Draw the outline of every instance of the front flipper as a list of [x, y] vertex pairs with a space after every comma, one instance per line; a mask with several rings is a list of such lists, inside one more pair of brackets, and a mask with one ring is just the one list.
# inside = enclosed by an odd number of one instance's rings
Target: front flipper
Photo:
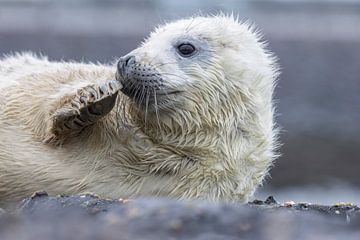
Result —
[[117, 80], [109, 80], [101, 84], [92, 84], [78, 90], [74, 97], [73, 97], [69, 103], [55, 111], [52, 117], [52, 123], [51, 132], [56, 136], [65, 135], [78, 132], [85, 127], [93, 124], [106, 115], [111, 111], [115, 104], [118, 92], [123, 87]]

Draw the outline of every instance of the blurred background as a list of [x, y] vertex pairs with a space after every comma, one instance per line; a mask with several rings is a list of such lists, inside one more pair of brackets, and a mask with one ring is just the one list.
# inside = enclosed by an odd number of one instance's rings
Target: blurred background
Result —
[[229, 0], [152, 0], [24, 0], [0, 0], [0, 55], [21, 51], [31, 51], [49, 56], [50, 60], [65, 60], [90, 61], [108, 63], [134, 49], [151, 30], [155, 26], [168, 21], [198, 14], [217, 13], [221, 11], [238, 15], [241, 19], [253, 21], [261, 29], [269, 43], [269, 48], [278, 56], [282, 71], [276, 93], [278, 122], [281, 127], [282, 156], [277, 160], [269, 178], [255, 196], [262, 197], [271, 194], [281, 201], [289, 200], [328, 203], [343, 201], [360, 204], [360, 1], [356, 0], [249, 0], [245, 1]]

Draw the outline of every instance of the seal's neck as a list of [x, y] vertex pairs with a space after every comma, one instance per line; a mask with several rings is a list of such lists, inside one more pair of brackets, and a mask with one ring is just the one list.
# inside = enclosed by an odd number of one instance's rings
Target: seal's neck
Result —
[[[163, 115], [158, 118], [153, 116], [148, 117], [146, 123], [142, 117], [137, 122], [139, 129], [150, 142], [153, 148], [161, 149], [161, 151], [167, 151], [176, 158], [190, 160], [199, 161], [203, 164], [214, 165], [214, 162], [222, 161], [228, 158], [240, 158], [240, 156], [233, 154], [233, 144], [238, 144], [242, 136], [234, 131], [229, 131], [230, 128], [221, 126], [208, 125], [199, 121], [189, 121], [179, 116], [176, 118]], [[230, 141], [227, 140], [230, 136]]]
[[[176, 182], [177, 186], [187, 184], [210, 188], [221, 195], [226, 194], [235, 198], [244, 198], [235, 196], [252, 191], [262, 181], [273, 158], [272, 147], [272, 140], [270, 134], [271, 125], [267, 126], [256, 120], [260, 117], [249, 114], [250, 121], [238, 116], [244, 116], [234, 111], [229, 111], [224, 117], [218, 114], [219, 118], [213, 121], [204, 121], [208, 118], [197, 119], [196, 113], [187, 118], [180, 115], [176, 117], [163, 115], [157, 116], [148, 116], [146, 123], [142, 116], [134, 117], [137, 131], [129, 150], [136, 156], [138, 164], [145, 169], [147, 173], [138, 173], [138, 175], [163, 176], [186, 179], [182, 182]], [[225, 187], [223, 186], [230, 181], [232, 185]], [[200, 112], [197, 116], [204, 116]], [[196, 194], [196, 191], [189, 194]], [[187, 112], [182, 114], [191, 114]], [[186, 197], [195, 197], [191, 195]]]

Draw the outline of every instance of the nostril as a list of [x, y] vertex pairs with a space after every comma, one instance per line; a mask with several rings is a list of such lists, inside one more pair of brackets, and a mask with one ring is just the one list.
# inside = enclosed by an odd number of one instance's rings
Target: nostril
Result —
[[132, 63], [135, 62], [135, 57], [133, 56], [128, 56], [125, 60], [125, 65], [127, 66]]
[[134, 65], [135, 61], [135, 57], [131, 55], [127, 56], [125, 56], [120, 58], [117, 65], [119, 72], [123, 74], [124, 75], [126, 71], [126, 67], [127, 68], [132, 65]]
[[119, 64], [120, 64], [126, 67], [127, 66], [128, 66], [135, 62], [135, 57], [131, 55], [129, 56], [125, 56], [121, 58], [120, 59]]

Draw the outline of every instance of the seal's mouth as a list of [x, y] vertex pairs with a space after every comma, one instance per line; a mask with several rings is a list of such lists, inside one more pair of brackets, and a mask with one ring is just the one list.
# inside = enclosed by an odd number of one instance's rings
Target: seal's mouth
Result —
[[167, 91], [158, 91], [157, 94], [160, 95], [165, 95], [163, 96], [170, 95], [174, 95], [182, 93], [184, 91], [176, 90], [169, 90]]
[[150, 110], [153, 108], [161, 109], [166, 106], [172, 105], [174, 104], [170, 104], [177, 98], [177, 95], [181, 94], [183, 91], [176, 89], [172, 89], [166, 86], [156, 78], [151, 80], [147, 80], [136, 78], [123, 78], [118, 72], [116, 75], [116, 79], [122, 83], [123, 87], [121, 90], [121, 92], [130, 98], [139, 108], [144, 109]]
[[145, 106], [149, 107], [149, 106], [154, 104], [159, 105], [166, 100], [170, 100], [174, 98], [178, 94], [183, 92], [179, 90], [168, 89], [162, 84], [155, 82], [151, 82], [153, 83], [147, 82], [139, 81], [139, 79], [127, 79], [122, 83], [123, 87], [121, 91], [140, 106]]
[[153, 66], [149, 64], [143, 63], [139, 63], [136, 61], [134, 56], [125, 57], [120, 58], [118, 65], [118, 69], [116, 75], [116, 79], [122, 83], [123, 87], [121, 91], [141, 107], [148, 107], [152, 105], [160, 106], [161, 103], [168, 102], [173, 99], [174, 99], [175, 95], [179, 94], [183, 91], [176, 89], [171, 88], [164, 83], [163, 75], [159, 73], [157, 69]]

